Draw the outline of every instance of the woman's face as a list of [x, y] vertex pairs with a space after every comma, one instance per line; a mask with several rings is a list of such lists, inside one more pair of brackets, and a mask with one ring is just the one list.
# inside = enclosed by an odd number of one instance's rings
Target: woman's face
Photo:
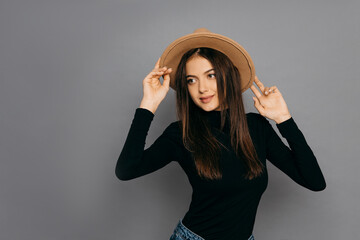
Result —
[[202, 57], [196, 56], [187, 61], [186, 66], [186, 79], [189, 93], [194, 103], [205, 111], [211, 111], [213, 110], [220, 111], [217, 89], [217, 84], [216, 80], [215, 71], [213, 67], [209, 61]]

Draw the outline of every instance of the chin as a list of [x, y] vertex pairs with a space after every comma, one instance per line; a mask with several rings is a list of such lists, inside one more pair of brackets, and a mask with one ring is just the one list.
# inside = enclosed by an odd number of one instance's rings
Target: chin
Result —
[[219, 106], [205, 106], [201, 104], [202, 105], [198, 105], [198, 107], [205, 111], [207, 111], [207, 112], [216, 110], [218, 107]]

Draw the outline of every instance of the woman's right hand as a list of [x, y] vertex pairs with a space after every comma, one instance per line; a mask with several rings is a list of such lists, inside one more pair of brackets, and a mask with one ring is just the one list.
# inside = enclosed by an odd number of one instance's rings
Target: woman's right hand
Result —
[[[144, 78], [143, 83], [143, 91], [144, 95], [140, 105], [141, 108], [146, 108], [154, 113], [161, 102], [165, 97], [169, 89], [171, 68], [168, 69], [167, 67], [159, 68], [160, 58], [159, 58], [155, 65], [155, 68]], [[162, 75], [164, 80], [162, 85], [159, 79]]]

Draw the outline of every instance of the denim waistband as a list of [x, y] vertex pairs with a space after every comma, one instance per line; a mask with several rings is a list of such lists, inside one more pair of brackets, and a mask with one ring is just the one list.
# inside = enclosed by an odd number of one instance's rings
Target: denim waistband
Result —
[[[204, 238], [197, 234], [193, 232], [189, 229], [182, 223], [182, 219], [180, 219], [176, 227], [170, 240], [177, 239], [176, 236], [180, 236], [182, 239], [191, 240], [205, 240]], [[252, 235], [247, 239], [250, 240], [255, 240], [254, 236]]]
[[175, 234], [177, 234], [184, 238], [188, 240], [206, 240], [203, 238], [199, 235], [193, 232], [189, 229], [182, 223], [182, 219], [180, 219], [177, 226], [176, 226], [175, 230]]

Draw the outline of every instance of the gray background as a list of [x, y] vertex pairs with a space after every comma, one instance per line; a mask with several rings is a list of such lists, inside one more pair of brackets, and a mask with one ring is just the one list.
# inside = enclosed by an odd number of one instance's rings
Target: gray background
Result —
[[[180, 218], [185, 214], [191, 200], [191, 187], [185, 174], [177, 163], [173, 162], [154, 173], [129, 181], [119, 181], [114, 174], [115, 166], [135, 112], [142, 98], [142, 81], [170, 42], [201, 27], [229, 37], [239, 42], [252, 56], [259, 79], [267, 86], [276, 85], [282, 93], [292, 115], [317, 157], [328, 187], [322, 192], [313, 192], [300, 186], [268, 162], [269, 185], [260, 202], [253, 234], [257, 240], [344, 239], [358, 239], [359, 209], [359, 112], [358, 107], [360, 22], [358, 1], [213, 1], [58, 1], [0, 0], [0, 107], [1, 112], [0, 157], [0, 239], [69, 239], [108, 240], [168, 239]], [[175, 92], [171, 89], [158, 109], [149, 131], [146, 147], [150, 146], [170, 122], [175, 121]], [[257, 112], [253, 105], [252, 93], [249, 88], [244, 94], [247, 111]]]

